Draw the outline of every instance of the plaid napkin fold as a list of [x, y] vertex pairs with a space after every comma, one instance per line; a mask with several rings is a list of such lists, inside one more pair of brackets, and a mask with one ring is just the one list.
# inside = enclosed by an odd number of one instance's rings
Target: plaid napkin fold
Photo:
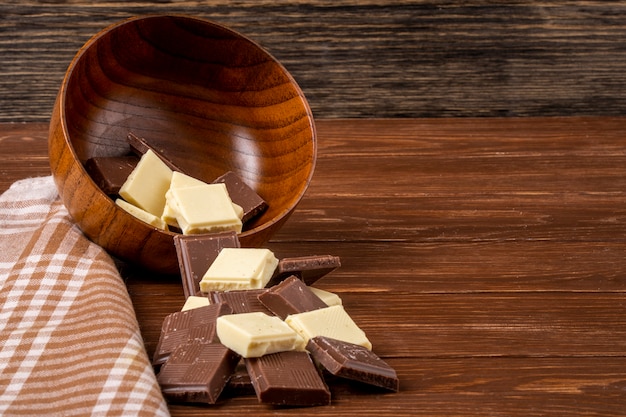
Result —
[[169, 414], [144, 347], [132, 304], [126, 288], [112, 260], [104, 250], [87, 239], [72, 221], [58, 196], [52, 177], [41, 177], [17, 181], [0, 198], [0, 415], [116, 415], [165, 416]]

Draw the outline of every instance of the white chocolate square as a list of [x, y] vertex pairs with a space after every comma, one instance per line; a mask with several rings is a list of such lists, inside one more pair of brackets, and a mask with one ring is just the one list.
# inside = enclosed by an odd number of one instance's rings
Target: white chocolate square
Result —
[[195, 186], [169, 189], [166, 194], [167, 203], [176, 214], [177, 222], [184, 234], [192, 234], [225, 231], [234, 231], [238, 233], [242, 231], [242, 222], [235, 209], [224, 184], [207, 184]]
[[[169, 190], [168, 191], [174, 188], [182, 188], [194, 186], [206, 185], [206, 183], [200, 180], [183, 173], [176, 171], [175, 170], [172, 174]], [[179, 228], [179, 225], [176, 217], [178, 214], [167, 201], [167, 192], [166, 195], [166, 202], [163, 213], [161, 217], [168, 225]]]
[[270, 250], [265, 248], [223, 248], [208, 269], [200, 282], [200, 288], [202, 292], [253, 289], [264, 288], [272, 276], [278, 264], [278, 260]]
[[166, 202], [165, 195], [170, 186], [172, 171], [153, 151], [148, 150], [141, 158], [136, 166], [120, 189], [119, 194], [124, 200], [158, 217], [161, 217]]
[[337, 294], [324, 290], [314, 287], [308, 287], [312, 292], [322, 300], [325, 304], [329, 306], [338, 305], [342, 305], [342, 300]]
[[181, 307], [181, 311], [184, 311], [193, 309], [210, 305], [210, 301], [209, 301], [208, 297], [200, 296], [189, 296], [186, 300], [182, 308]]
[[244, 214], [244, 211], [242, 207], [238, 205], [233, 202], [233, 204], [232, 202], [233, 208], [236, 214], [239, 219], [242, 219]]
[[180, 228], [176, 217], [178, 214], [171, 206], [167, 201], [166, 197], [166, 202], [161, 218], [166, 224], [173, 227]]
[[342, 305], [337, 305], [287, 316], [285, 322], [303, 337], [307, 343], [310, 338], [318, 336], [325, 336], [359, 345], [371, 350], [372, 346], [365, 334], [345, 311]]
[[171, 179], [170, 188], [182, 188], [189, 187], [193, 186], [206, 185], [207, 183], [201, 180], [195, 178], [186, 174], [176, 171], [174, 171]]
[[128, 202], [118, 198], [115, 202], [118, 206], [130, 214], [142, 221], [150, 225], [164, 230], [168, 229], [167, 225], [161, 218], [156, 216], [129, 203]]
[[284, 351], [299, 349], [301, 350], [304, 344], [302, 339], [297, 333], [278, 317], [259, 312], [224, 315], [217, 318], [216, 325], [217, 336], [222, 344], [245, 358], [258, 357], [268, 354]]

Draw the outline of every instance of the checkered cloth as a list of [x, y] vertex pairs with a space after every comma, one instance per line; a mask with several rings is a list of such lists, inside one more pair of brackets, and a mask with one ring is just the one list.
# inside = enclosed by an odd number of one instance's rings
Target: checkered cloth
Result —
[[165, 416], [169, 414], [147, 356], [129, 295], [112, 260], [103, 249], [89, 241], [71, 220], [60, 200], [51, 176], [18, 181], [0, 197], [0, 415], [60, 415], [64, 416], [109, 415]]

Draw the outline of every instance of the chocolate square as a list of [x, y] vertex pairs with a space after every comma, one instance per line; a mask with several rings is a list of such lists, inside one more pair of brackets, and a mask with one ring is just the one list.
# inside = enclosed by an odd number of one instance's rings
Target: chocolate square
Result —
[[223, 248], [239, 248], [240, 244], [236, 232], [226, 232], [222, 233], [195, 235], [175, 235], [174, 241], [180, 268], [184, 294], [186, 299], [190, 296], [195, 295], [200, 291], [199, 284], [203, 276]]
[[296, 276], [291, 276], [277, 285], [272, 287], [258, 295], [260, 302], [277, 316], [284, 320], [289, 314], [295, 314], [327, 307], [329, 307], [316, 295]]
[[122, 156], [118, 157], [92, 157], [86, 161], [85, 168], [98, 187], [105, 193], [109, 195], [117, 195], [121, 187], [126, 181], [128, 177], [137, 165], [139, 158], [132, 156]]
[[217, 341], [216, 328], [216, 320], [219, 316], [232, 313], [232, 309], [228, 304], [222, 303], [220, 304], [213, 304], [189, 310], [176, 312], [170, 314], [164, 319], [159, 340], [153, 358], [153, 365], [157, 366], [163, 364], [174, 350], [180, 345], [190, 340], [199, 340], [207, 342]]
[[234, 203], [242, 207], [244, 213], [242, 220], [243, 223], [258, 215], [267, 208], [267, 204], [264, 199], [260, 196], [235, 173], [229, 170], [228, 172], [217, 178], [213, 183], [224, 183], [231, 199]]
[[244, 360], [253, 386], [260, 402], [277, 405], [288, 406], [305, 406], [328, 405], [331, 399], [330, 391], [307, 352], [301, 351], [285, 351], [262, 356], [257, 358], [248, 358]]
[[333, 375], [385, 388], [392, 391], [399, 391], [399, 380], [394, 369], [381, 359], [373, 352], [362, 346], [322, 336], [318, 336], [310, 339], [307, 345], [307, 349], [316, 362], [320, 364]]
[[341, 266], [340, 258], [332, 255], [311, 255], [309, 256], [293, 257], [280, 259], [274, 275], [268, 284], [268, 287], [276, 284], [292, 275], [296, 275], [307, 285], [311, 285], [324, 276]]
[[209, 343], [197, 340], [193, 340], [182, 344], [175, 349], [167, 361], [162, 367], [157, 377], [164, 397], [173, 402], [199, 402], [211, 404], [215, 404], [235, 369], [240, 359], [238, 355], [219, 343]]

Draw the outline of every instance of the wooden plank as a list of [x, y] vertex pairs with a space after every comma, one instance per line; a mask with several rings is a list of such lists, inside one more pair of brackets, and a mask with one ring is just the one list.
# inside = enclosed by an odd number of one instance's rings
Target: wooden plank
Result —
[[626, 56], [622, 46], [626, 31], [626, 5], [620, 2], [554, 1], [497, 4], [483, 0], [448, 2], [397, 0], [384, 2], [348, 0], [340, 2], [325, 0], [230, 2], [225, 0], [160, 2], [140, 2], [136, 1], [96, 3], [83, 0], [47, 1], [26, 0], [0, 3], [0, 121], [47, 121], [68, 64], [83, 43], [107, 25], [137, 14], [183, 13], [212, 19], [240, 31], [261, 44], [285, 64], [303, 89], [318, 117], [416, 117], [580, 115], [623, 115], [626, 111], [626, 102], [621, 93], [626, 86]]
[[31, 123], [27, 124], [17, 123], [0, 123], [0, 152], [1, 156], [0, 171], [0, 192], [4, 191], [16, 180], [32, 176], [39, 176], [50, 175], [50, 167], [47, 152], [47, 133], [48, 125], [44, 123]]
[[367, 416], [483, 416], [487, 415], [532, 416], [594, 415], [609, 416], [622, 416], [624, 404], [623, 393], [626, 376], [623, 365], [623, 358], [580, 358], [575, 360], [559, 358], [474, 358], [418, 359], [399, 358], [388, 361], [397, 370], [401, 383], [401, 394], [391, 394], [367, 388], [353, 383], [334, 381], [331, 387], [333, 402], [332, 406], [303, 409], [274, 409], [259, 407], [254, 396], [227, 398], [215, 407], [200, 407], [175, 405], [171, 406], [172, 415], [237, 417], [243, 414], [278, 413], [285, 416], [300, 415], [325, 417], [362, 415]]
[[[626, 213], [626, 197], [621, 191], [607, 192], [585, 192], [581, 193], [538, 191], [515, 194], [498, 194], [463, 192], [452, 192], [448, 195], [398, 196], [382, 196], [376, 193], [375, 187], [363, 187], [365, 191], [349, 197], [355, 206], [346, 211], [345, 203], [335, 196], [308, 194], [292, 217], [295, 221], [289, 223], [274, 239], [282, 241], [313, 240], [393, 241], [404, 242], [473, 241], [529, 240], [554, 241], [591, 241], [601, 239], [607, 241], [619, 241], [626, 232], [626, 226], [623, 221]], [[460, 179], [457, 184], [465, 182]]]
[[[285, 239], [298, 239], [296, 228], [304, 222], [308, 239], [365, 239], [409, 241], [454, 240], [571, 240], [618, 239], [624, 229], [625, 187], [626, 156], [623, 151], [624, 123], [619, 119], [605, 119], [601, 125], [584, 118], [548, 119], [532, 124], [519, 119], [496, 120], [488, 125], [465, 119], [452, 123], [422, 120], [419, 126], [398, 120], [364, 121], [350, 131], [342, 129], [340, 122], [326, 121], [319, 126], [320, 146], [318, 166], [311, 186], [294, 216], [298, 220], [288, 224], [281, 235]], [[354, 208], [347, 210], [340, 196], [354, 201]], [[328, 230], [341, 233], [344, 227], [343, 235], [328, 235]], [[392, 139], [384, 132], [394, 132]]]
[[[366, 333], [378, 354], [385, 358], [396, 357], [435, 358], [442, 357], [541, 357], [622, 356], [626, 346], [626, 317], [622, 314], [624, 293], [558, 292], [498, 292], [486, 287], [482, 293], [433, 293], [419, 294], [402, 290], [401, 279], [389, 274], [387, 279], [382, 277], [358, 276], [351, 278], [356, 283], [332, 279], [321, 282], [316, 286], [339, 293], [346, 310]], [[164, 316], [179, 309], [185, 301], [176, 278], [169, 283], [153, 284], [149, 278], [126, 280], [135, 305], [149, 355], [154, 351]]]
[[340, 256], [342, 264], [340, 268], [321, 281], [325, 286], [343, 290], [350, 287], [357, 291], [367, 292], [370, 287], [384, 292], [391, 288], [396, 291], [416, 293], [478, 293], [486, 291], [521, 292], [536, 291], [587, 292], [622, 292], [626, 290], [624, 255], [626, 251], [626, 242], [579, 242], [569, 243], [549, 241], [465, 241], [457, 242], [451, 239], [413, 243], [390, 239], [374, 243], [355, 242], [349, 239], [341, 241], [341, 234], [337, 233], [337, 240], [302, 242], [272, 243], [268, 246], [279, 256], [284, 257], [322, 253]]

